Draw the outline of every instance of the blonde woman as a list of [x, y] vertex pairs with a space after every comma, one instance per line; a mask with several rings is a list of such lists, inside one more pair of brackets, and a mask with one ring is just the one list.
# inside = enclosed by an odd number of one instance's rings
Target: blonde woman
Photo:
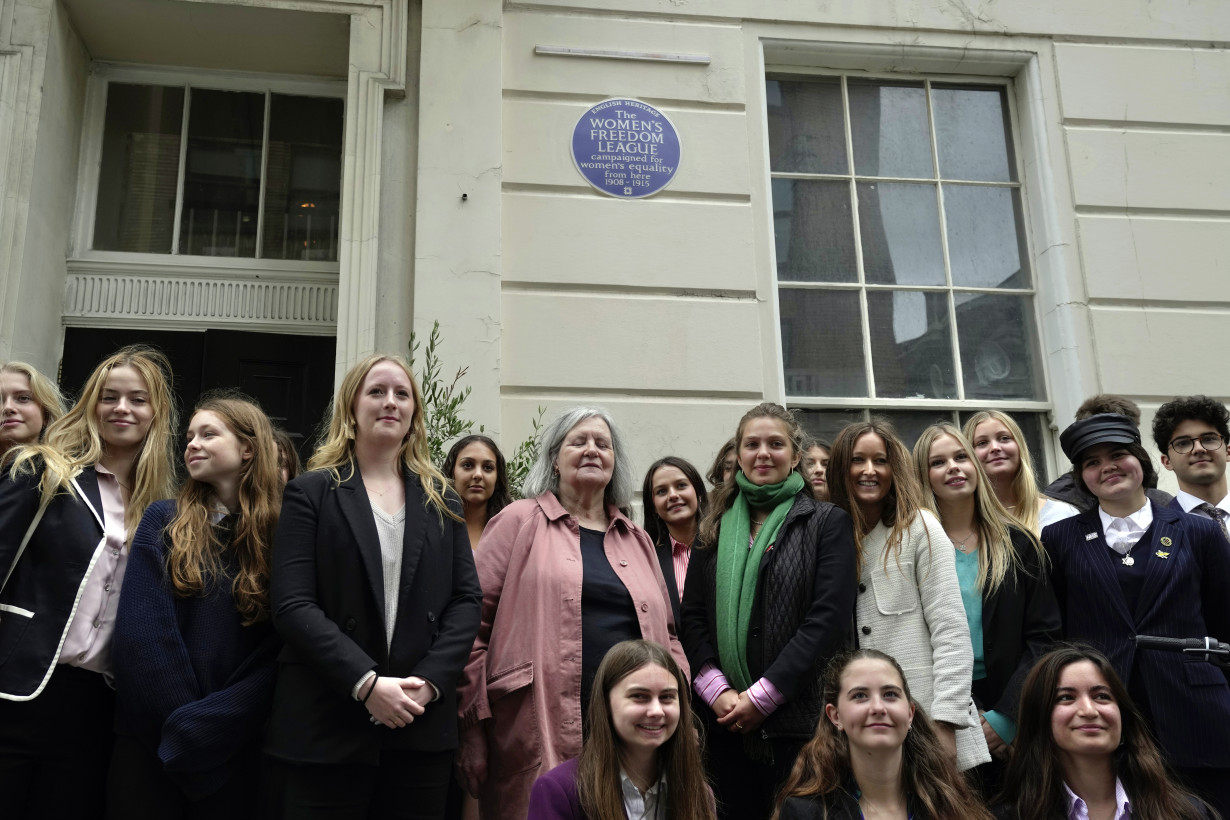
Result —
[[59, 390], [53, 382], [30, 365], [19, 361], [11, 361], [0, 366], [0, 462], [9, 450], [16, 446], [35, 443], [42, 440], [42, 434], [49, 425], [64, 414], [63, 400]]
[[0, 788], [7, 818], [101, 816], [114, 709], [110, 648], [131, 538], [147, 506], [172, 494], [171, 437], [177, 426], [169, 364], [161, 352], [130, 346], [105, 359], [89, 377], [75, 406], [48, 429], [41, 444], [20, 448], [0, 477], [0, 624]]
[[[1001, 763], [1008, 758], [1008, 748], [1015, 736], [1019, 691], [1031, 666], [1061, 634], [1061, 620], [1057, 602], [1046, 576], [1044, 554], [1036, 537], [1022, 529], [1000, 504], [967, 440], [955, 425], [945, 423], [927, 427], [914, 446], [913, 457], [922, 492], [923, 506], [936, 514], [955, 548], [956, 569], [974, 654], [972, 693], [979, 710], [982, 731], [992, 756]], [[984, 793], [993, 792], [1003, 767], [993, 762], [983, 771]]]
[[966, 423], [963, 430], [965, 437], [971, 444], [993, 491], [1005, 509], [1037, 538], [1045, 526], [1076, 514], [1080, 511], [1071, 504], [1044, 496], [1039, 490], [1032, 460], [1021, 429], [1009, 415], [996, 410], [986, 410], [975, 414]]
[[405, 360], [374, 354], [347, 372], [335, 397], [327, 433], [304, 473], [287, 485], [274, 544], [271, 596], [273, 623], [287, 645], [281, 654], [266, 750], [275, 761], [275, 793], [283, 817], [439, 818], [443, 813], [457, 739], [457, 684], [479, 625], [480, 592], [460, 500], [430, 461], [421, 395]]
[[188, 478], [177, 497], [152, 504], [137, 529], [118, 615], [113, 649], [117, 693], [116, 736], [107, 790], [109, 816], [175, 818], [224, 817], [233, 820], [254, 816], [258, 805], [259, 738], [269, 711], [278, 641], [269, 621], [269, 557], [281, 502], [278, 454], [271, 425], [259, 407], [241, 396], [216, 395], [199, 402], [189, 422], [184, 455]]

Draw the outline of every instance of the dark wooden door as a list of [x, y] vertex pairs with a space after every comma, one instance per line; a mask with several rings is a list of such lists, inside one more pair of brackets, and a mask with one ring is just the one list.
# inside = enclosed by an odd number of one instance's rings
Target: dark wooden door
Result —
[[61, 387], [74, 399], [99, 362], [124, 345], [141, 343], [161, 349], [172, 362], [175, 392], [181, 416], [181, 430], [187, 427], [187, 415], [204, 393], [217, 389], [236, 389], [258, 400], [275, 425], [284, 428], [296, 443], [305, 462], [314, 447], [316, 433], [331, 399], [335, 352], [335, 338], [221, 330], [198, 332], [149, 331], [122, 329], [67, 328], [60, 377]]

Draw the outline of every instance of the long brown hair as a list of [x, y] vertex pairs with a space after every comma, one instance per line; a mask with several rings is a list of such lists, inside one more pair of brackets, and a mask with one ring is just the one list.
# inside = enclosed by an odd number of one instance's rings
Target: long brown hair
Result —
[[[354, 401], [369, 371], [377, 364], [384, 361], [392, 362], [404, 370], [411, 387], [414, 406], [409, 431], [399, 450], [398, 461], [420, 478], [426, 496], [425, 503], [435, 507], [439, 515], [446, 515], [459, 521], [465, 520], [449, 507], [445, 498], [449, 485], [445, 477], [430, 459], [422, 395], [408, 363], [399, 356], [373, 354], [360, 361], [345, 374], [332, 403], [329, 424], [320, 443], [308, 463], [308, 470], [328, 470], [337, 484], [353, 475], [356, 468], [354, 457], [356, 422], [353, 409]], [[344, 466], [348, 471], [344, 478], [340, 472]]]
[[[864, 558], [863, 549], [863, 534], [881, 522], [890, 529], [883, 556], [886, 571], [890, 554], [899, 562], [903, 539], [914, 517], [922, 507], [921, 492], [913, 470], [910, 456], [891, 424], [883, 419], [874, 418], [869, 421], [852, 423], [843, 428], [834, 441], [826, 474], [829, 485], [831, 502], [847, 512], [852, 518], [856, 543], [858, 547], [858, 569], [861, 576]], [[851, 487], [851, 466], [854, 447], [859, 438], [868, 433], [876, 434], [884, 443], [892, 481], [884, 501], [880, 522], [868, 522], [858, 504], [854, 502]]]
[[692, 486], [697, 500], [696, 522], [703, 520], [708, 508], [708, 493], [696, 468], [687, 460], [677, 456], [666, 456], [659, 459], [650, 466], [646, 473], [642, 489], [644, 529], [655, 546], [670, 546], [670, 535], [668, 526], [658, 514], [654, 503], [653, 492], [654, 474], [663, 467], [674, 467], [680, 470]]
[[[905, 696], [915, 708], [912, 726], [905, 736], [902, 749], [902, 786], [920, 816], [948, 820], [988, 820], [991, 816], [957, 771], [940, 740], [933, 721], [911, 695], [906, 677], [896, 660], [883, 652], [871, 649], [857, 649], [840, 654], [830, 662], [824, 675], [825, 704], [836, 706], [842, 691], [842, 676], [848, 666], [857, 660], [878, 660], [890, 664], [899, 677]], [[791, 773], [779, 793], [772, 820], [780, 819], [781, 805], [787, 797], [826, 797], [844, 789], [853, 778], [848, 739], [826, 715], [822, 715], [813, 738], [800, 750]]]
[[[1019, 523], [1009, 514], [991, 488], [987, 477], [969, 442], [956, 426], [947, 421], [926, 428], [913, 448], [913, 459], [919, 481], [923, 505], [942, 520], [941, 512], [930, 481], [930, 451], [934, 443], [945, 436], [951, 437], [966, 454], [975, 471], [974, 522], [979, 538], [977, 588], [987, 594], [995, 592], [1008, 576], [1022, 570], [1023, 564], [1011, 540], [1011, 529]], [[1041, 566], [1046, 567], [1046, 555], [1035, 535], [1022, 529], [1031, 542]]]
[[145, 510], [154, 501], [174, 495], [174, 435], [179, 423], [172, 391], [170, 362], [163, 353], [145, 346], [133, 345], [121, 349], [101, 362], [87, 380], [75, 405], [45, 430], [43, 443], [23, 448], [13, 461], [12, 474], [35, 471], [39, 461], [43, 465], [40, 487], [43, 506], [58, 492], [67, 492], [72, 480], [86, 467], [97, 464], [105, 453], [105, 444], [101, 438], [96, 411], [108, 374], [116, 367], [132, 367], [145, 382], [152, 411], [151, 423], [134, 465], [133, 484], [125, 510], [126, 542], [130, 542]]
[[1009, 762], [999, 800], [1015, 807], [1019, 820], [1048, 820], [1056, 816], [1067, 816], [1068, 807], [1063, 768], [1054, 740], [1051, 721], [1061, 674], [1071, 664], [1086, 661], [1094, 665], [1107, 684], [1120, 712], [1122, 728], [1121, 744], [1111, 755], [1113, 769], [1131, 798], [1132, 816], [1150, 820], [1170, 819], [1197, 820], [1205, 816], [1197, 807], [1201, 804], [1190, 794], [1178, 787], [1144, 721], [1123, 683], [1106, 657], [1090, 646], [1069, 644], [1057, 648], [1038, 659], [1023, 685], [1013, 754]]
[[282, 487], [278, 465], [278, 453], [272, 427], [265, 413], [251, 400], [236, 394], [210, 396], [198, 403], [192, 415], [207, 411], [216, 415], [252, 455], [240, 464], [238, 485], [239, 513], [230, 544], [221, 543], [210, 519], [215, 510], [211, 485], [188, 478], [178, 495], [175, 516], [168, 526], [171, 547], [167, 557], [167, 571], [177, 594], [183, 598], [202, 594], [212, 581], [223, 576], [222, 552], [232, 549], [240, 565], [231, 587], [235, 603], [246, 625], [262, 621], [269, 616], [270, 553], [281, 506]]
[[[758, 418], [772, 418], [778, 420], [783, 426], [792, 449], [792, 457], [797, 458], [801, 453], [801, 445], [805, 435], [792, 413], [780, 405], [770, 402], [763, 402], [748, 410], [739, 421], [733, 441], [736, 458], [742, 442], [744, 429], [749, 422]], [[708, 510], [701, 522], [698, 547], [717, 547], [722, 515], [732, 507], [739, 491], [732, 474], [727, 480], [714, 488]], [[735, 471], [741, 469], [736, 459]]]
[[696, 724], [691, 710], [688, 679], [665, 648], [656, 643], [643, 640], [628, 640], [617, 644], [608, 651], [595, 674], [587, 717], [589, 732], [578, 760], [577, 783], [582, 810], [589, 820], [626, 820], [620, 778], [620, 741], [614, 730], [610, 709], [610, 693], [614, 686], [630, 674], [647, 665], [657, 665], [669, 672], [678, 685], [679, 720], [676, 730], [657, 750], [659, 773], [667, 777], [665, 816], [675, 820], [713, 820], [712, 796], [704, 775]]

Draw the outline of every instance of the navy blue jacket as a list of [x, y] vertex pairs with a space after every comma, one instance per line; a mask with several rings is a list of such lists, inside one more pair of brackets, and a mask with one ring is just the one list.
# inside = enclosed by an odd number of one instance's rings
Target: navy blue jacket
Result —
[[60, 648], [85, 584], [105, 543], [101, 499], [93, 466], [85, 468], [74, 480], [70, 490], [53, 496], [21, 559], [17, 560], [17, 550], [40, 505], [41, 464], [33, 474], [23, 474], [13, 481], [7, 468], [0, 477], [0, 580], [17, 563], [0, 597], [0, 698], [17, 701], [31, 700], [43, 690], [57, 665]]
[[1135, 612], [1128, 610], [1116, 572], [1115, 558], [1106, 545], [1097, 508], [1049, 525], [1041, 536], [1052, 562], [1052, 583], [1062, 611], [1066, 638], [1090, 643], [1106, 654], [1125, 684], [1132, 686], [1134, 674], [1143, 676], [1132, 689], [1145, 692], [1156, 735], [1175, 766], [1230, 767], [1230, 686], [1224, 673], [1209, 663], [1168, 651], [1138, 650], [1133, 637], [1140, 634], [1179, 638], [1211, 636], [1230, 641], [1230, 547], [1215, 522], [1152, 503], [1153, 526], [1132, 553], [1148, 555], [1147, 573]]
[[[117, 692], [116, 733], [137, 738], [158, 759], [166, 772], [190, 799], [200, 799], [216, 791], [233, 775], [233, 760], [258, 741], [269, 713], [274, 684], [275, 658], [280, 642], [269, 620], [246, 626], [236, 607], [231, 585], [239, 565], [230, 552], [224, 553], [223, 576], [210, 583], [202, 595], [183, 597], [176, 594], [166, 572], [166, 557], [171, 545], [166, 530], [177, 512], [174, 500], [154, 502], [142, 518], [131, 546], [112, 644], [112, 656]], [[228, 530], [218, 533], [228, 541], [234, 534]]]

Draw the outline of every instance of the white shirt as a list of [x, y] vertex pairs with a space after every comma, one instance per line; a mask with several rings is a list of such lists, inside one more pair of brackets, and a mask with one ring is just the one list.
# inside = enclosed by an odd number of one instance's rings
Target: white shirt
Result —
[[666, 806], [666, 793], [667, 787], [665, 773], [661, 774], [656, 782], [643, 794], [621, 768], [620, 774], [622, 794], [626, 815], [629, 820], [655, 820], [660, 817], [665, 818]]
[[[1089, 816], [1087, 805], [1084, 800], [1073, 792], [1065, 782], [1064, 786], [1067, 794], [1069, 810], [1066, 816], [1067, 820], [1088, 820]], [[1130, 801], [1120, 780], [1116, 777], [1115, 790], [1115, 802], [1116, 810], [1113, 820], [1128, 820], [1132, 815]]]
[[[1176, 497], [1185, 512], [1212, 519], [1211, 517], [1201, 510], [1195, 509], [1200, 505], [1206, 503], [1201, 499], [1185, 491], [1180, 490], [1176, 493]], [[1228, 495], [1219, 502], [1215, 506], [1224, 511], [1230, 516], [1230, 495]]]
[[1098, 511], [1107, 545], [1119, 553], [1126, 555], [1150, 527], [1153, 520], [1151, 503], [1147, 500], [1143, 507], [1123, 518], [1116, 518], [1109, 515], [1099, 506]]

